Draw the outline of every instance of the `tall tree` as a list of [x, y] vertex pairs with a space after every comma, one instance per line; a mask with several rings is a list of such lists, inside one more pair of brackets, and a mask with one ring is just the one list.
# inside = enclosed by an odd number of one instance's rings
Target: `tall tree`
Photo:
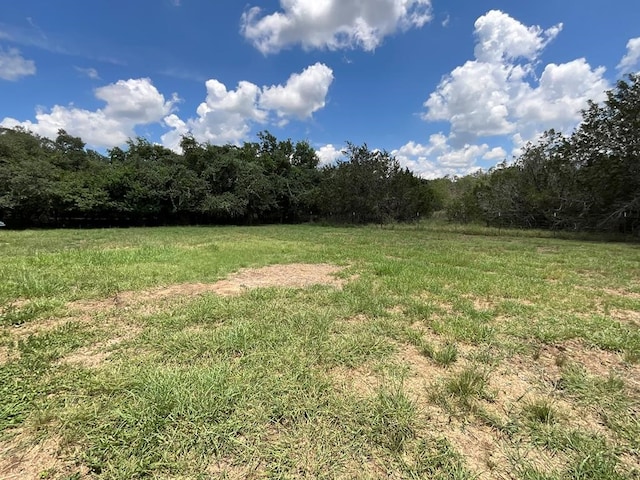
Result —
[[601, 105], [591, 102], [588, 109], [583, 113], [583, 122], [572, 137], [574, 163], [579, 169], [579, 180], [584, 202], [588, 205], [589, 215], [589, 227], [597, 229], [634, 231], [640, 234], [640, 75], [630, 74], [627, 81], [621, 79], [615, 88], [607, 93], [607, 100]]

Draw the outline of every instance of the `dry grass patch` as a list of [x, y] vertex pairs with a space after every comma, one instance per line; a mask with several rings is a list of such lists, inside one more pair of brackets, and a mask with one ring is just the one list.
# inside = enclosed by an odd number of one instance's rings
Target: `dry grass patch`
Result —
[[356, 395], [360, 397], [368, 397], [372, 395], [379, 389], [382, 384], [381, 379], [372, 371], [366, 367], [351, 368], [342, 366], [338, 366], [333, 368], [329, 371], [329, 375], [332, 380], [334, 385], [339, 389]]
[[438, 297], [434, 295], [430, 292], [424, 292], [419, 295], [419, 298], [427, 303], [432, 306], [440, 310], [446, 314], [449, 315], [454, 313], [454, 307], [450, 303], [444, 302]]
[[92, 317], [87, 314], [82, 314], [78, 315], [57, 317], [52, 317], [14, 326], [4, 328], [2, 333], [8, 336], [8, 338], [21, 339], [33, 335], [49, 332], [70, 323], [75, 323], [88, 324], [92, 323]]
[[409, 367], [409, 372], [404, 376], [402, 384], [404, 390], [408, 396], [416, 405], [420, 409], [424, 411], [432, 408], [430, 395], [433, 386], [437, 384], [442, 378], [444, 369], [422, 355], [415, 347], [409, 346], [398, 351], [396, 358], [401, 364]]
[[400, 315], [404, 313], [404, 308], [400, 305], [394, 305], [396, 306], [389, 307], [385, 309], [386, 312], [392, 315]]
[[0, 366], [1, 366], [11, 361], [15, 358], [15, 356], [10, 348], [6, 346], [0, 346]]
[[255, 462], [248, 464], [242, 464], [226, 458], [220, 458], [210, 463], [206, 469], [206, 473], [212, 477], [210, 478], [219, 478], [229, 480], [247, 480], [267, 478], [267, 476], [263, 465], [259, 462]]
[[478, 311], [486, 311], [493, 310], [497, 305], [501, 299], [493, 299], [483, 298], [472, 295], [463, 295], [463, 299], [464, 298], [468, 300], [472, 303], [474, 309]]
[[629, 290], [609, 288], [605, 288], [600, 290], [607, 294], [612, 296], [628, 298], [638, 300], [640, 300], [640, 293], [628, 291]]
[[491, 395], [491, 401], [481, 400], [482, 411], [499, 420], [502, 424], [506, 424], [515, 418], [519, 412], [526, 411], [529, 406], [539, 404], [549, 405], [559, 421], [568, 426], [603, 436], [608, 436], [610, 432], [602, 425], [600, 420], [591, 409], [580, 407], [573, 403], [560, 398], [555, 391], [553, 385], [544, 382], [544, 374], [535, 363], [519, 358], [514, 358], [509, 364], [498, 367], [489, 377], [487, 388]]
[[94, 368], [98, 367], [111, 357], [114, 348], [123, 342], [131, 339], [141, 333], [142, 329], [135, 326], [126, 326], [126, 332], [122, 335], [103, 342], [99, 342], [93, 345], [81, 348], [70, 354], [65, 356], [58, 360], [58, 363], [70, 365], [79, 366], [86, 368]]
[[[344, 269], [336, 265], [324, 264], [286, 264], [284, 265], [273, 265], [256, 269], [243, 269], [216, 283], [191, 283], [179, 284], [139, 291], [123, 291], [105, 299], [87, 300], [80, 300], [67, 303], [66, 308], [70, 311], [69, 315], [43, 319], [12, 327], [4, 327], [0, 332], [15, 338], [24, 338], [31, 335], [47, 332], [71, 322], [91, 324], [96, 314], [121, 310], [131, 314], [151, 315], [161, 311], [173, 302], [212, 293], [222, 296], [230, 296], [239, 295], [250, 289], [272, 287], [304, 288], [314, 285], [328, 285], [339, 289], [348, 281], [335, 276]], [[11, 308], [20, 308], [27, 304], [27, 300], [16, 300], [10, 304]]]
[[518, 410], [525, 404], [544, 392], [540, 385], [540, 381], [532, 371], [524, 368], [518, 368], [518, 364], [511, 363], [508, 365], [503, 365], [494, 370], [488, 378], [487, 390], [492, 394], [491, 402], [483, 402], [483, 409], [504, 423], [508, 422], [514, 412]]
[[444, 436], [462, 456], [470, 470], [475, 474], [474, 479], [511, 478], [512, 467], [506, 454], [506, 446], [501, 434], [496, 430], [486, 426], [473, 423], [463, 422], [459, 420], [448, 418], [446, 422], [440, 422], [433, 426], [433, 430]]
[[0, 307], [0, 316], [14, 310], [19, 310], [29, 305], [31, 301], [28, 299], [22, 299], [14, 299], [5, 304]]
[[640, 365], [626, 363], [621, 353], [587, 347], [581, 340], [573, 339], [553, 345], [543, 345], [536, 354], [536, 361], [543, 369], [543, 374], [546, 380], [556, 383], [561, 376], [562, 370], [566, 365], [576, 364], [582, 367], [591, 374], [601, 377], [608, 377], [612, 375], [620, 376], [628, 387], [640, 390]]
[[343, 322], [348, 325], [361, 325], [370, 322], [371, 320], [370, 318], [363, 314], [357, 314], [357, 315], [344, 319]]
[[11, 432], [10, 437], [0, 442], [0, 478], [4, 480], [28, 480], [61, 479], [73, 478], [78, 479], [89, 478], [88, 471], [85, 467], [78, 467], [74, 461], [63, 451], [61, 439], [56, 437], [49, 437], [36, 439], [22, 430]]
[[242, 269], [226, 278], [214, 283], [189, 283], [173, 285], [140, 291], [129, 291], [119, 292], [114, 296], [107, 299], [95, 300], [80, 300], [67, 305], [70, 309], [80, 312], [91, 312], [116, 308], [140, 307], [140, 305], [151, 305], [162, 300], [194, 297], [208, 293], [212, 293], [222, 296], [230, 296], [239, 295], [250, 289], [272, 287], [304, 288], [314, 285], [328, 285], [341, 289], [346, 281], [335, 276], [342, 271], [343, 267], [327, 264], [286, 264], [284, 265], [272, 265], [255, 269]]
[[640, 327], [640, 311], [636, 310], [612, 309], [609, 314], [611, 318], [624, 323], [629, 324], [636, 327]]

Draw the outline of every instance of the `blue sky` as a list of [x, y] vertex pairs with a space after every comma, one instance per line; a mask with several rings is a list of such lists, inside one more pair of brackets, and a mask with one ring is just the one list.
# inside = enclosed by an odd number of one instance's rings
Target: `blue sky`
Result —
[[406, 166], [426, 178], [465, 173], [513, 158], [525, 144], [550, 127], [570, 132], [578, 122], [588, 99], [603, 100], [603, 93], [626, 73], [640, 71], [640, 4], [635, 0], [576, 0], [524, 2], [489, 0], [296, 0], [238, 2], [234, 0], [56, 0], [4, 2], [0, 16], [0, 125], [7, 127], [20, 126], [53, 138], [60, 127], [84, 139], [88, 146], [103, 151], [137, 135], [178, 150], [180, 135], [191, 132], [199, 141], [220, 144], [255, 140], [257, 132], [267, 129], [280, 139], [308, 140], [326, 164], [337, 158], [346, 141], [392, 152]]

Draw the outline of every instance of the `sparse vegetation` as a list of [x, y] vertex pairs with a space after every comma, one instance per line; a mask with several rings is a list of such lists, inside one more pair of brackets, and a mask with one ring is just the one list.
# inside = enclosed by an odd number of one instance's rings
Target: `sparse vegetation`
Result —
[[133, 478], [392, 478], [632, 479], [640, 476], [639, 363], [640, 268], [635, 245], [555, 238], [546, 232], [484, 229], [432, 222], [409, 226], [345, 228], [310, 226], [223, 227], [0, 232], [0, 420], [0, 478], [102, 479]]

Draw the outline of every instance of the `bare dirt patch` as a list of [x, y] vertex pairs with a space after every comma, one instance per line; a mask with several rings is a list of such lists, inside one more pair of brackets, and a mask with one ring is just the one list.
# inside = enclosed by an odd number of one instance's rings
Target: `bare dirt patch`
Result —
[[582, 367], [590, 374], [602, 377], [607, 377], [611, 375], [619, 375], [629, 387], [640, 390], [640, 365], [626, 363], [621, 353], [604, 350], [589, 348], [579, 340], [573, 339], [558, 344], [542, 346], [539, 352], [537, 362], [543, 369], [544, 376], [554, 384], [561, 376], [561, 371], [564, 366], [572, 363]]
[[0, 477], [4, 480], [40, 480], [44, 478], [58, 479], [63, 478], [68, 478], [72, 475], [80, 474], [72, 478], [88, 478], [86, 468], [78, 468], [72, 461], [64, 459], [60, 439], [55, 437], [48, 437], [35, 441], [30, 435], [20, 430], [11, 438], [0, 442]]
[[545, 402], [551, 405], [565, 424], [600, 435], [608, 435], [607, 430], [593, 412], [586, 408], [582, 408], [558, 397], [555, 393], [552, 385], [543, 382], [541, 376], [544, 372], [531, 361], [516, 357], [507, 365], [501, 366], [489, 375], [488, 390], [493, 396], [490, 401], [482, 401], [482, 409], [504, 422], [508, 422], [512, 418], [521, 414], [526, 406], [534, 403]]
[[[104, 313], [120, 315], [120, 313], [150, 315], [159, 311], [170, 302], [194, 297], [208, 293], [214, 293], [221, 296], [235, 296], [253, 288], [276, 287], [303, 288], [320, 284], [341, 288], [347, 280], [336, 277], [344, 268], [335, 265], [325, 264], [285, 264], [253, 269], [243, 269], [216, 283], [192, 283], [180, 284], [140, 291], [123, 291], [105, 299], [73, 301], [67, 304], [69, 315], [38, 320], [17, 326], [0, 328], [1, 333], [17, 339], [53, 330], [71, 322], [91, 325], [95, 320], [95, 315]], [[105, 343], [81, 349], [63, 360], [65, 363], [80, 364], [87, 366], [97, 366], [110, 356], [108, 350], [117, 343], [131, 337], [127, 334]], [[0, 350], [0, 365], [9, 361], [9, 350], [2, 346]], [[10, 304], [12, 308], [18, 308], [27, 304], [28, 300], [15, 300]], [[121, 327], [123, 323], [122, 318], [110, 318], [108, 321]]]
[[410, 372], [403, 380], [403, 386], [412, 399], [418, 405], [423, 406], [429, 403], [428, 394], [430, 385], [436, 383], [443, 375], [445, 369], [426, 357], [413, 345], [400, 345], [396, 357], [397, 361], [410, 368]]
[[141, 332], [140, 328], [130, 326], [127, 329], [126, 334], [118, 337], [112, 338], [106, 341], [97, 343], [91, 346], [83, 347], [68, 355], [58, 360], [58, 363], [80, 366], [87, 368], [96, 368], [109, 359], [113, 353], [113, 348], [121, 343], [134, 337]]
[[[487, 425], [477, 417], [459, 417], [433, 403], [429, 396], [446, 375], [454, 375], [471, 364], [470, 358], [475, 354], [473, 347], [458, 345], [461, 356], [456, 363], [445, 369], [424, 356], [415, 346], [399, 346], [398, 359], [410, 367], [410, 374], [404, 379], [403, 387], [425, 417], [425, 427], [445, 437], [463, 457], [467, 465], [478, 478], [515, 478], [513, 471], [514, 459], [519, 456], [525, 461], [539, 470], [549, 472], [563, 468], [568, 460], [561, 454], [556, 454], [532, 445], [525, 447], [516, 445], [500, 431]], [[608, 435], [607, 430], [589, 409], [579, 407], [553, 396], [553, 386], [543, 381], [545, 369], [532, 358], [514, 356], [494, 369], [488, 376], [487, 392], [490, 396], [477, 399], [477, 407], [502, 422], [507, 422], [520, 415], [527, 404], [542, 399], [548, 399], [566, 424], [601, 435]], [[560, 369], [552, 359], [553, 368]]]
[[360, 325], [365, 324], [371, 321], [371, 319], [365, 315], [363, 314], [357, 314], [357, 315], [344, 319], [343, 322], [348, 325]]
[[489, 377], [488, 382], [488, 391], [492, 393], [493, 397], [490, 402], [483, 405], [486, 410], [506, 422], [514, 411], [521, 409], [524, 404], [531, 401], [542, 393], [541, 389], [538, 385], [539, 382], [534, 373], [525, 368], [522, 368], [516, 364], [509, 364], [496, 369]]
[[329, 374], [336, 386], [342, 390], [354, 393], [359, 396], [366, 397], [373, 395], [378, 390], [381, 385], [381, 379], [375, 375], [375, 373], [364, 367], [351, 368], [339, 366], [331, 369]]
[[496, 306], [496, 300], [492, 299], [478, 297], [471, 295], [466, 295], [463, 297], [472, 302], [474, 309], [478, 311], [486, 311], [494, 309]]
[[637, 300], [640, 299], [640, 293], [628, 291], [628, 290], [610, 288], [601, 289], [603, 292], [612, 296], [616, 296], [621, 297], [635, 299]]
[[329, 285], [340, 289], [346, 281], [335, 276], [344, 268], [335, 265], [325, 264], [286, 264], [284, 265], [272, 265], [255, 269], [243, 269], [222, 280], [211, 284], [207, 283], [189, 283], [173, 285], [142, 291], [130, 291], [120, 292], [107, 299], [88, 301], [79, 301], [70, 303], [68, 307], [81, 312], [136, 306], [179, 297], [193, 297], [208, 293], [214, 293], [221, 296], [230, 296], [239, 295], [250, 289], [272, 287], [304, 288], [314, 285]]
[[[480, 479], [503, 478], [515, 478], [513, 460], [518, 455], [542, 472], [561, 468], [565, 461], [561, 456], [530, 445], [525, 452], [521, 446], [514, 446], [509, 438], [499, 430], [491, 427], [473, 416], [467, 417], [458, 415], [433, 402], [432, 395], [446, 377], [453, 375], [472, 364], [471, 358], [477, 349], [470, 345], [457, 344], [460, 356], [457, 362], [447, 367], [442, 367], [424, 355], [414, 345], [398, 344], [398, 351], [395, 356], [395, 362], [409, 369], [402, 379], [402, 388], [417, 407], [421, 419], [420, 435], [430, 436], [435, 432], [448, 440], [456, 451], [461, 454], [468, 468]], [[479, 399], [477, 405], [505, 422], [518, 414], [527, 402], [540, 397], [545, 389], [538, 377], [533, 360], [529, 359], [527, 365], [516, 365], [515, 371], [510, 362], [490, 373], [487, 389], [492, 395], [490, 400]], [[351, 369], [339, 367], [331, 370], [330, 374], [336, 383], [359, 396], [371, 396], [380, 388], [384, 379], [366, 367]], [[444, 339], [428, 331], [415, 323], [412, 327], [418, 330], [434, 345], [443, 346]], [[587, 421], [596, 421], [590, 416]], [[563, 403], [563, 411], [568, 410]]]
[[463, 457], [469, 469], [475, 474], [474, 478], [480, 479], [501, 478], [514, 478], [509, 475], [511, 468], [510, 463], [505, 454], [505, 447], [501, 434], [495, 430], [483, 425], [462, 422], [456, 419], [449, 418], [446, 423], [442, 420], [438, 426], [434, 426], [434, 430], [442, 433], [453, 446]]
[[11, 353], [9, 348], [5, 346], [0, 346], [0, 365], [3, 365], [11, 361], [12, 357]]
[[403, 314], [404, 312], [404, 308], [400, 305], [395, 305], [385, 309], [387, 313], [391, 314], [392, 315], [396, 315]]
[[449, 303], [445, 302], [441, 299], [434, 295], [430, 292], [424, 292], [419, 295], [420, 299], [425, 301], [431, 306], [432, 306], [448, 315], [452, 314], [454, 311], [454, 307]]
[[610, 317], [618, 321], [629, 324], [640, 328], [640, 311], [636, 310], [613, 309], [615, 310], [610, 311]]
[[31, 300], [26, 299], [22, 299], [18, 298], [20, 299], [15, 299], [8, 302], [0, 306], [0, 316], [15, 310], [19, 310], [29, 305]]
[[[251, 288], [270, 287], [280, 287], [301, 288], [319, 284], [328, 285], [340, 288], [344, 285], [345, 280], [335, 277], [343, 268], [338, 266], [329, 264], [288, 264], [286, 265], [273, 265], [257, 269], [250, 269], [242, 270], [230, 276], [226, 281], [233, 286], [239, 287], [240, 291]], [[226, 285], [224, 280], [215, 284], [219, 288]]]
[[211, 462], [206, 470], [208, 474], [213, 476], [213, 478], [222, 478], [232, 480], [254, 479], [265, 478], [265, 471], [264, 467], [260, 462], [256, 462], [253, 464], [238, 464], [229, 459], [222, 458]]
[[4, 328], [4, 332], [18, 338], [23, 338], [28, 336], [50, 331], [63, 326], [68, 323], [78, 323], [87, 324], [91, 322], [91, 317], [85, 314], [85, 315], [54, 317], [36, 320], [27, 323]]

